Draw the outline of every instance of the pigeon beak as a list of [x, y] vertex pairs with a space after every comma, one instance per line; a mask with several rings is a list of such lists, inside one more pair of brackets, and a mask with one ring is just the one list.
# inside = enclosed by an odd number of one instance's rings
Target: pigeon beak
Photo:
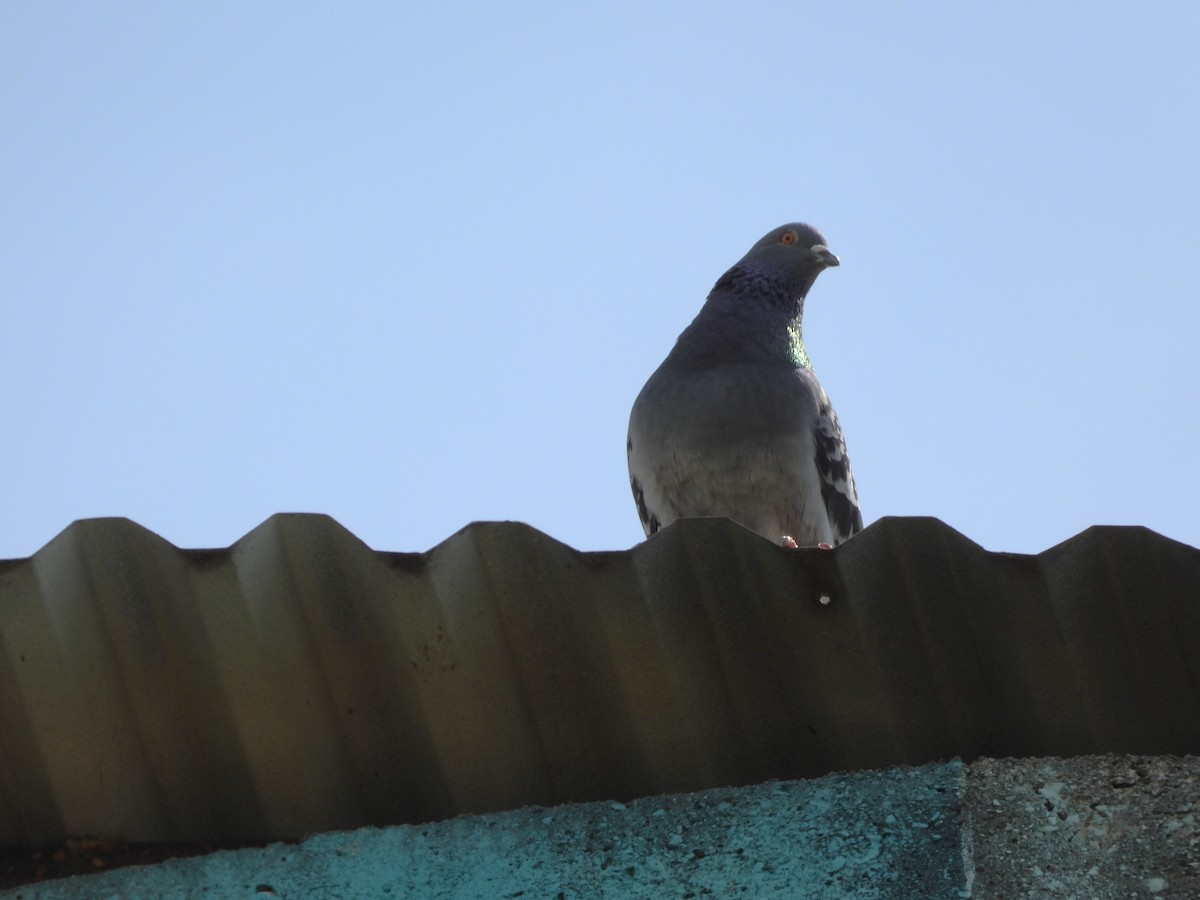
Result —
[[823, 244], [815, 244], [810, 249], [823, 264], [826, 267], [835, 267], [841, 265], [838, 257], [834, 254]]

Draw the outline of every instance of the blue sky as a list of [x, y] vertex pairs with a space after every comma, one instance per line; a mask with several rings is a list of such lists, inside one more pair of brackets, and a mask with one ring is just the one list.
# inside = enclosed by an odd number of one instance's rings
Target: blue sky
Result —
[[805, 331], [811, 356], [846, 430], [866, 522], [888, 515], [934, 515], [990, 549], [1037, 553], [1093, 524], [1138, 524], [1200, 546], [1200, 306], [1195, 275], [1200, 204], [1200, 4], [1162, 3], [1146, 14], [1117, 3], [914, 4], [365, 4], [41, 2], [0, 5], [0, 402], [4, 417], [0, 496], [0, 558], [30, 555], [76, 518], [125, 515], [182, 547], [227, 546], [275, 511], [327, 512], [377, 550], [425, 551], [473, 520], [522, 520], [579, 549], [626, 549], [642, 537], [627, 481], [623, 442], [630, 403], [721, 273], [770, 228], [795, 219], [821, 228], [843, 265], [822, 275], [808, 301]]

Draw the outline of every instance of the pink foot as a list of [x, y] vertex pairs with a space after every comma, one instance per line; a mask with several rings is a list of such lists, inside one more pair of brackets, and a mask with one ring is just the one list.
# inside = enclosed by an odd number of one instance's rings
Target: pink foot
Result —
[[787, 549], [798, 549], [799, 547], [796, 541], [790, 535], [783, 535], [779, 542], [781, 546]]

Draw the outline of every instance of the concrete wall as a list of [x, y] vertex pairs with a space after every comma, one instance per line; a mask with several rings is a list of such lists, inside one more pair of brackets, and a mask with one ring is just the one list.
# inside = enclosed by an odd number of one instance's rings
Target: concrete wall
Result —
[[1159, 757], [1094, 757], [1065, 760], [984, 760], [970, 766], [948, 763], [647, 798], [629, 803], [603, 802], [463, 817], [432, 824], [323, 834], [296, 845], [279, 844], [19, 888], [0, 895], [7, 900], [78, 900], [107, 897], [162, 898], [433, 898], [662, 898], [737, 897], [870, 898], [1196, 898], [1200, 892], [1200, 759]]

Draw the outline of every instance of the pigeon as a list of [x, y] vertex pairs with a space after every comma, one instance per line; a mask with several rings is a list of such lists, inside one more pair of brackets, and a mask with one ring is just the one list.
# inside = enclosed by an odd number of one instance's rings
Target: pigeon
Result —
[[769, 232], [717, 281], [701, 310], [636, 397], [630, 416], [627, 443], [630, 482], [641, 522], [648, 537], [675, 520], [690, 517], [726, 517], [786, 547], [833, 547], [862, 529], [862, 519], [844, 437], [836, 415], [813, 370], [802, 336], [803, 302], [819, 273], [840, 263], [816, 228], [795, 222]]

